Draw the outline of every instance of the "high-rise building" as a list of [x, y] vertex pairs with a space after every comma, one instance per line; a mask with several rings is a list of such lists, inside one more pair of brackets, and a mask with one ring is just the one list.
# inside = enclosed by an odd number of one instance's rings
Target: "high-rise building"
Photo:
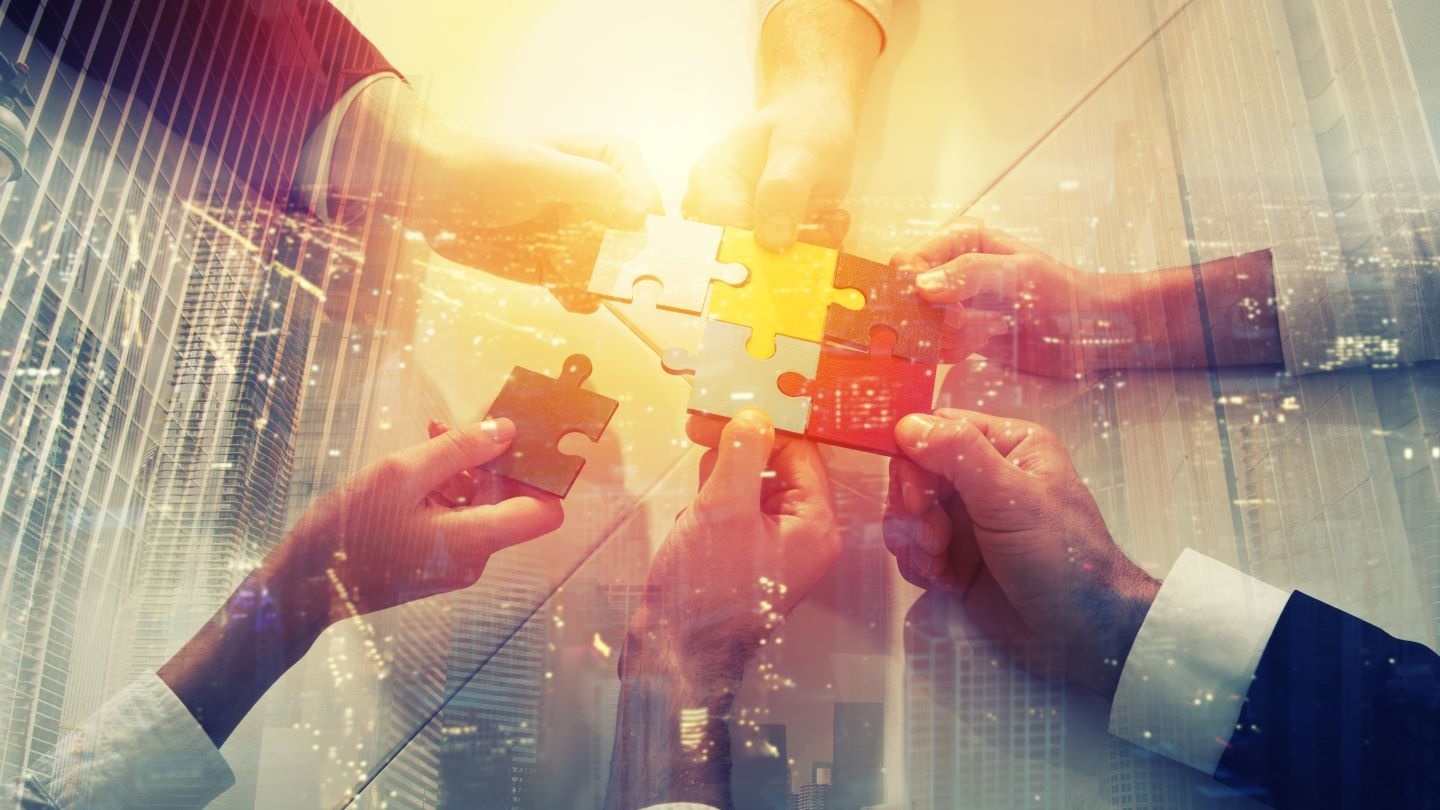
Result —
[[756, 724], [753, 734], [747, 734], [742, 745], [732, 745], [731, 792], [735, 807], [752, 807], [761, 810], [780, 810], [785, 807], [790, 791], [791, 778], [786, 740], [786, 727], [782, 724]]
[[884, 704], [876, 702], [859, 703], [836, 703], [834, 709], [834, 769], [830, 805], [833, 810], [857, 810], [881, 803], [884, 799], [883, 758]]
[[203, 162], [194, 147], [155, 124], [150, 115], [56, 63], [8, 18], [0, 24], [0, 51], [29, 65], [28, 89], [36, 101], [23, 175], [0, 190], [0, 463], [0, 605], [0, 781], [8, 781], [52, 750], [66, 727], [82, 720], [129, 671], [123, 639], [133, 634], [118, 618], [144, 538], [147, 490], [164, 443], [174, 350], [194, 261], [190, 216], [173, 187]]

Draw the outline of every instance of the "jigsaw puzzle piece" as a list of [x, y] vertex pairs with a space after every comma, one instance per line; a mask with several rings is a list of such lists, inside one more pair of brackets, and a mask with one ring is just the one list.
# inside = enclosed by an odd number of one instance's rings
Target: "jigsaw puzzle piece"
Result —
[[562, 453], [556, 447], [562, 436], [579, 432], [594, 441], [599, 440], [618, 406], [617, 401], [580, 387], [592, 373], [591, 360], [584, 355], [576, 354], [568, 357], [558, 378], [552, 378], [521, 367], [515, 367], [487, 413], [490, 418], [506, 417], [516, 424], [516, 435], [508, 451], [482, 468], [562, 497], [566, 496], [585, 463], [583, 458]]
[[775, 338], [775, 352], [770, 358], [758, 359], [746, 349], [752, 330], [722, 321], [710, 320], [706, 322], [699, 355], [679, 349], [668, 350], [661, 361], [665, 370], [673, 374], [694, 374], [689, 406], [691, 412], [731, 417], [748, 406], [764, 410], [778, 430], [801, 434], [806, 430], [811, 400], [805, 396], [786, 396], [778, 387], [779, 378], [788, 373], [812, 378], [819, 372], [820, 344], [783, 337]]
[[829, 305], [824, 332], [826, 338], [862, 349], [870, 348], [872, 327], [885, 326], [895, 337], [893, 356], [933, 364], [939, 361], [945, 310], [925, 301], [920, 297], [914, 283], [914, 273], [897, 271], [888, 266], [849, 254], [841, 253], [836, 262], [835, 287], [858, 289], [865, 297], [864, 309], [854, 310], [833, 303]]
[[856, 289], [835, 289], [836, 250], [798, 242], [780, 254], [765, 250], [757, 244], [752, 231], [725, 227], [718, 255], [719, 261], [743, 264], [749, 271], [749, 279], [743, 285], [717, 284], [712, 288], [707, 313], [710, 318], [752, 329], [752, 336], [748, 348], [756, 358], [766, 358], [773, 352], [777, 335], [819, 344], [824, 338], [827, 306], [858, 311], [866, 303], [863, 295]]
[[625, 301], [633, 300], [635, 283], [647, 279], [658, 282], [663, 289], [656, 306], [697, 315], [703, 311], [712, 280], [720, 280], [730, 284], [743, 284], [748, 276], [744, 266], [716, 260], [724, 230], [720, 227], [682, 219], [649, 215], [642, 229], [634, 231], [607, 230], [602, 239], [588, 287], [589, 292], [605, 297]]
[[870, 335], [870, 349], [868, 353], [837, 346], [825, 346], [822, 350], [816, 375], [808, 380], [794, 374], [783, 375], [778, 384], [783, 394], [810, 398], [810, 415], [804, 435], [819, 442], [891, 456], [899, 454], [894, 438], [894, 429], [899, 420], [908, 414], [931, 411], [937, 366], [892, 356], [895, 337], [889, 330], [875, 326]]

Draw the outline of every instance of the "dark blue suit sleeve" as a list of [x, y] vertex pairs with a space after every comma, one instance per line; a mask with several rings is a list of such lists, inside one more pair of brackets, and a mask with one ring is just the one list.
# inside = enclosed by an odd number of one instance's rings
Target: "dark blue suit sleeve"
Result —
[[118, 92], [132, 94], [146, 103], [160, 120], [182, 136], [214, 150], [239, 179], [280, 202], [289, 194], [306, 136], [349, 87], [366, 75], [392, 70], [378, 50], [327, 0], [134, 0], [103, 3], [74, 0], [10, 0], [2, 13], [69, 65]]
[[1232, 737], [1215, 773], [1215, 779], [1282, 810], [1338, 808], [1440, 808], [1440, 657], [1423, 645], [1396, 639], [1376, 627], [1297, 591], [1291, 596], [1264, 651]]

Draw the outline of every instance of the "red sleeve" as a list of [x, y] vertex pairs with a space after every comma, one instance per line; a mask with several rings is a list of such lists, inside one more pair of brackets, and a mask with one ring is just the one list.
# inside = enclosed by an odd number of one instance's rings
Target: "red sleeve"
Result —
[[288, 199], [305, 137], [350, 86], [369, 74], [393, 70], [382, 54], [327, 0], [134, 0], [130, 2], [90, 3], [72, 1], [11, 0], [4, 13], [70, 65], [119, 92], [131, 93], [148, 104], [159, 120], [191, 140], [215, 150], [237, 177], [278, 202]]

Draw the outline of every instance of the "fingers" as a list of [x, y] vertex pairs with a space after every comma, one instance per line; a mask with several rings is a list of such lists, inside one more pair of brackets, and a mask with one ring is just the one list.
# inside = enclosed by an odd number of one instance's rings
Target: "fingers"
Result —
[[417, 498], [442, 485], [459, 473], [489, 462], [507, 450], [515, 433], [515, 424], [508, 419], [500, 418], [445, 431], [426, 442], [398, 453], [394, 458], [403, 479], [394, 483], [404, 488], [406, 493]]
[[564, 518], [563, 505], [558, 497], [545, 493], [510, 498], [494, 504], [447, 510], [433, 515], [433, 525], [452, 546], [458, 546], [479, 554], [488, 555], [502, 549], [549, 533], [560, 527]]
[[768, 159], [756, 185], [755, 200], [754, 229], [758, 243], [767, 250], [780, 251], [787, 248], [796, 241], [800, 224], [805, 221], [812, 194], [829, 168], [808, 139], [791, 127], [777, 126], [772, 132]]
[[983, 253], [965, 253], [917, 275], [915, 282], [922, 296], [933, 303], [956, 303], [970, 300], [984, 293], [999, 299], [987, 304], [1005, 303], [1013, 300], [1017, 274], [1023, 272], [1034, 257]]
[[703, 505], [743, 509], [758, 508], [764, 475], [775, 440], [774, 428], [765, 414], [757, 409], [747, 408], [735, 416], [722, 430], [714, 458], [714, 464], [696, 499], [697, 509]]
[[1007, 460], [1004, 450], [997, 448], [987, 433], [987, 428], [1002, 429], [987, 416], [978, 413], [954, 410], [945, 412], [944, 416], [918, 414], [907, 416], [896, 427], [896, 437], [901, 451], [921, 468], [948, 478], [963, 499], [969, 494], [1013, 485], [1022, 473]]
[[[529, 179], [532, 184], [532, 192], [537, 199], [574, 206], [579, 215], [616, 228], [637, 228], [642, 224], [646, 213], [658, 207], [658, 194], [638, 158], [619, 158], [620, 147], [607, 147], [583, 141], [569, 141], [576, 150], [589, 153], [576, 154], [558, 149], [537, 149]], [[623, 172], [604, 160], [607, 156], [620, 160]]]
[[688, 438], [692, 443], [709, 448], [717, 448], [723, 429], [730, 420], [724, 417], [709, 415], [691, 415], [687, 420], [685, 429]]
[[960, 216], [951, 220], [934, 233], [912, 243], [897, 253], [892, 262], [894, 266], [921, 270], [931, 268], [949, 261], [957, 256], [981, 250], [985, 230], [984, 221], [977, 218]]
[[769, 463], [774, 477], [767, 479], [762, 489], [762, 511], [767, 514], [800, 516], [819, 522], [833, 522], [832, 496], [827, 471], [816, 444], [796, 437], [782, 436], [777, 439], [777, 449]]
[[682, 207], [682, 214], [688, 218], [725, 226], [750, 228], [754, 207], [754, 172], [747, 167], [763, 164], [768, 129], [751, 120], [743, 124], [709, 149], [692, 169]]
[[601, 136], [571, 136], [549, 138], [549, 143], [562, 152], [598, 161], [612, 168], [619, 176], [631, 199], [640, 203], [647, 213], [662, 215], [664, 210], [658, 186], [650, 172], [638, 145], [626, 139]]

